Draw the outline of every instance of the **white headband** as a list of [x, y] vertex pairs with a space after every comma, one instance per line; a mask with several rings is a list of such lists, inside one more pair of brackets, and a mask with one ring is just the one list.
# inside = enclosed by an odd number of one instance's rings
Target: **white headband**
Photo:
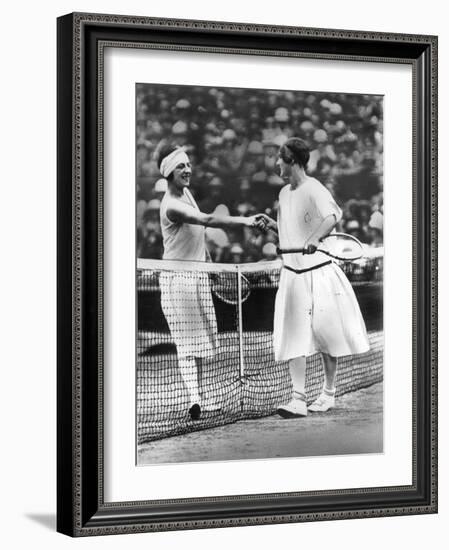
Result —
[[163, 177], [166, 178], [172, 173], [178, 164], [185, 163], [189, 163], [189, 159], [187, 155], [183, 149], [179, 148], [171, 153], [162, 160], [160, 167], [160, 171]]

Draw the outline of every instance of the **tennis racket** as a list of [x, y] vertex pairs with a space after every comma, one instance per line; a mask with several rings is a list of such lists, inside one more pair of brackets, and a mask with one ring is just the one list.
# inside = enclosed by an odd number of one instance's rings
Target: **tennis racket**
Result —
[[241, 301], [242, 303], [246, 301], [251, 293], [250, 284], [248, 280], [244, 275], [240, 274], [240, 297], [239, 294], [239, 287], [237, 277], [239, 276], [234, 272], [223, 272], [221, 273], [213, 273], [210, 275], [211, 287], [212, 292], [221, 300], [226, 303], [232, 305], [237, 305]]
[[[321, 252], [332, 258], [343, 261], [355, 261], [363, 256], [363, 245], [356, 237], [343, 233], [333, 233], [321, 239], [321, 241], [317, 251]], [[297, 248], [278, 248], [277, 250], [279, 254], [303, 253], [307, 250], [305, 247], [299, 247]]]

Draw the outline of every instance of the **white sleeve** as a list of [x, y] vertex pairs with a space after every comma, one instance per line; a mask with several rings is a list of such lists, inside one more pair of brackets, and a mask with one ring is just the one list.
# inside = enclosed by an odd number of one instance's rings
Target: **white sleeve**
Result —
[[323, 219], [331, 215], [335, 215], [336, 222], [340, 221], [342, 216], [342, 212], [331, 194], [322, 184], [318, 182], [318, 185], [314, 187], [314, 192], [312, 198], [315, 204], [318, 213], [321, 217]]

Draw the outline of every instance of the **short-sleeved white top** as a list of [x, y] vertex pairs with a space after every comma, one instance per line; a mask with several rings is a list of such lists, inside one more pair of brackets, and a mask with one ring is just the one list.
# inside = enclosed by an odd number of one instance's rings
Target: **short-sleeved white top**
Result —
[[[292, 188], [290, 184], [286, 185], [281, 191], [279, 196], [278, 229], [280, 248], [296, 248], [303, 247], [309, 238], [317, 229], [324, 219], [330, 215], [334, 215], [337, 223], [341, 218], [342, 214], [341, 210], [328, 190], [315, 178], [308, 177], [305, 181], [296, 188]], [[307, 269], [329, 260], [328, 256], [320, 252], [305, 256], [301, 253], [283, 255], [284, 264], [295, 269]]]

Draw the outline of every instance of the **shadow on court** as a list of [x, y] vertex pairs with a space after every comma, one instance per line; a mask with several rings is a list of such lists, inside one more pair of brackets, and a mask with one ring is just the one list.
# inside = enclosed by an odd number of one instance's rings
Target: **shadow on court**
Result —
[[383, 452], [383, 384], [379, 383], [367, 388], [344, 395], [337, 400], [336, 408], [326, 413], [314, 413], [304, 418], [285, 420], [276, 415], [257, 419], [240, 421], [236, 423], [143, 444], [138, 448], [138, 464], [172, 463], [250, 459], [377, 453]]

